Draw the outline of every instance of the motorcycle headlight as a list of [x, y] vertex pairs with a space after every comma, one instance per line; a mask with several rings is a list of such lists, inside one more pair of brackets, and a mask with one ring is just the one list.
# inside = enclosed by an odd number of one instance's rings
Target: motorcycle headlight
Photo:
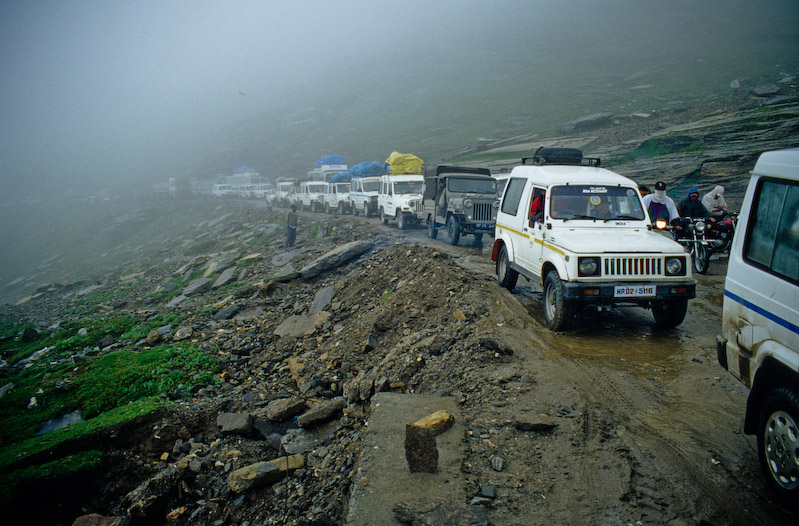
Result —
[[463, 206], [466, 208], [471, 208], [473, 205], [473, 203], [471, 199], [465, 199], [463, 203]]
[[697, 232], [700, 233], [704, 232], [706, 225], [704, 221], [696, 221], [695, 226]]
[[578, 259], [578, 272], [579, 276], [593, 276], [598, 274], [599, 266], [599, 258], [595, 257], [584, 257]]
[[672, 276], [685, 274], [685, 266], [684, 261], [686, 260], [682, 257], [671, 257], [666, 259], [665, 266], [666, 274]]

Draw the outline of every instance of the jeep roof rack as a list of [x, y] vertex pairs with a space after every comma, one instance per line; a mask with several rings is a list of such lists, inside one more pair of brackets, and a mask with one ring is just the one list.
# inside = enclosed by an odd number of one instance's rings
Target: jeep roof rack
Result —
[[436, 176], [446, 173], [463, 174], [473, 174], [491, 176], [491, 171], [487, 168], [464, 167], [449, 165], [439, 165], [436, 169]]
[[580, 149], [574, 148], [550, 148], [541, 146], [537, 149], [532, 157], [526, 157], [522, 158], [522, 164], [531, 164], [527, 162], [532, 160], [532, 164], [541, 165], [577, 165], [600, 166], [600, 158], [583, 157], [583, 153]]

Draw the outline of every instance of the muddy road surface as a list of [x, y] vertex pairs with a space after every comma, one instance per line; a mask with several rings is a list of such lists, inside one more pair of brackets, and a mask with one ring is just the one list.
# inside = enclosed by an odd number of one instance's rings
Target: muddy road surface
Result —
[[[525, 324], [516, 336], [529, 340], [514, 355], [518, 371], [533, 371], [534, 385], [497, 399], [481, 422], [487, 431], [482, 438], [505, 462], [503, 471], [491, 474], [502, 488], [515, 485], [516, 496], [506, 510], [493, 510], [498, 524], [794, 524], [797, 519], [778, 504], [765, 485], [756, 457], [756, 439], [741, 432], [748, 390], [716, 363], [715, 338], [720, 329], [726, 258], [713, 258], [708, 274], [694, 276], [698, 286], [684, 322], [675, 330], [663, 331], [656, 328], [650, 311], [639, 308], [620, 308], [581, 318], [570, 332], [554, 333], [545, 328], [540, 290], [522, 277], [511, 296], [526, 312]], [[486, 236], [480, 244], [465, 236], [457, 246], [450, 246], [446, 233], [431, 241], [422, 225], [402, 232], [390, 223], [381, 227], [401, 241], [434, 246], [449, 253], [464, 267], [494, 275], [490, 254], [493, 238]], [[504, 432], [503, 424], [530, 410], [557, 416], [557, 432], [522, 443]]]

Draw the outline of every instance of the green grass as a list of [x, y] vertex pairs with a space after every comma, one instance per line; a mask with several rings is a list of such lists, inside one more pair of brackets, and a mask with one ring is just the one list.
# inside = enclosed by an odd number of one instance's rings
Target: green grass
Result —
[[312, 228], [309, 230], [307, 239], [309, 240], [313, 240], [317, 238], [319, 232], [319, 228], [318, 224], [314, 224]]
[[146, 337], [151, 330], [167, 325], [177, 325], [186, 317], [169, 312], [167, 313], [161, 313], [157, 314], [145, 322], [139, 323], [129, 329], [128, 331], [121, 335], [121, 339], [128, 340], [134, 343]]
[[[33, 327], [30, 323], [8, 318], [4, 319], [0, 322], [0, 329], [3, 335], [10, 338], [0, 343], [0, 352], [4, 360], [11, 364], [27, 357], [37, 351], [46, 347], [51, 348], [47, 356], [64, 356], [96, 343], [107, 335], [118, 336], [134, 327], [138, 321], [134, 318], [126, 316], [121, 316], [74, 321], [66, 323], [54, 331], [48, 332], [40, 332], [40, 337], [34, 342], [23, 342], [17, 339], [25, 327]], [[78, 334], [81, 328], [86, 329], [86, 335]]]
[[393, 294], [393, 290], [392, 289], [389, 289], [385, 290], [381, 297], [380, 301], [384, 303], [385, 302], [389, 300]]
[[[79, 409], [84, 417], [89, 419], [126, 404], [179, 389], [187, 389], [196, 384], [212, 383], [220, 365], [216, 358], [188, 344], [179, 343], [173, 346], [161, 346], [136, 352], [132, 350], [118, 350], [77, 365], [70, 363], [47, 364], [22, 370], [5, 380], [14, 384], [13, 389], [3, 397], [3, 403], [0, 407], [0, 447], [31, 437], [42, 423]], [[37, 406], [27, 409], [32, 396], [37, 398]]]
[[79, 473], [96, 471], [102, 464], [102, 452], [95, 450], [88, 450], [64, 457], [41, 465], [28, 467], [0, 475], [0, 485], [3, 489], [0, 493], [0, 504], [7, 505], [12, 499], [16, 489], [22, 484], [38, 481], [57, 481]]

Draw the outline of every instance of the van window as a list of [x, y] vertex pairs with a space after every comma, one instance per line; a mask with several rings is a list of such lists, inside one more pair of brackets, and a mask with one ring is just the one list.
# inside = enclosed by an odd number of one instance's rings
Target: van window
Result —
[[786, 182], [769, 180], [765, 179], [759, 184], [754, 197], [755, 207], [743, 256], [757, 266], [794, 282], [799, 282], [799, 185]]
[[518, 178], [514, 178], [509, 180], [506, 188], [504, 194], [501, 211], [504, 213], [515, 216], [517, 213], [523, 190], [526, 183], [526, 179]]

